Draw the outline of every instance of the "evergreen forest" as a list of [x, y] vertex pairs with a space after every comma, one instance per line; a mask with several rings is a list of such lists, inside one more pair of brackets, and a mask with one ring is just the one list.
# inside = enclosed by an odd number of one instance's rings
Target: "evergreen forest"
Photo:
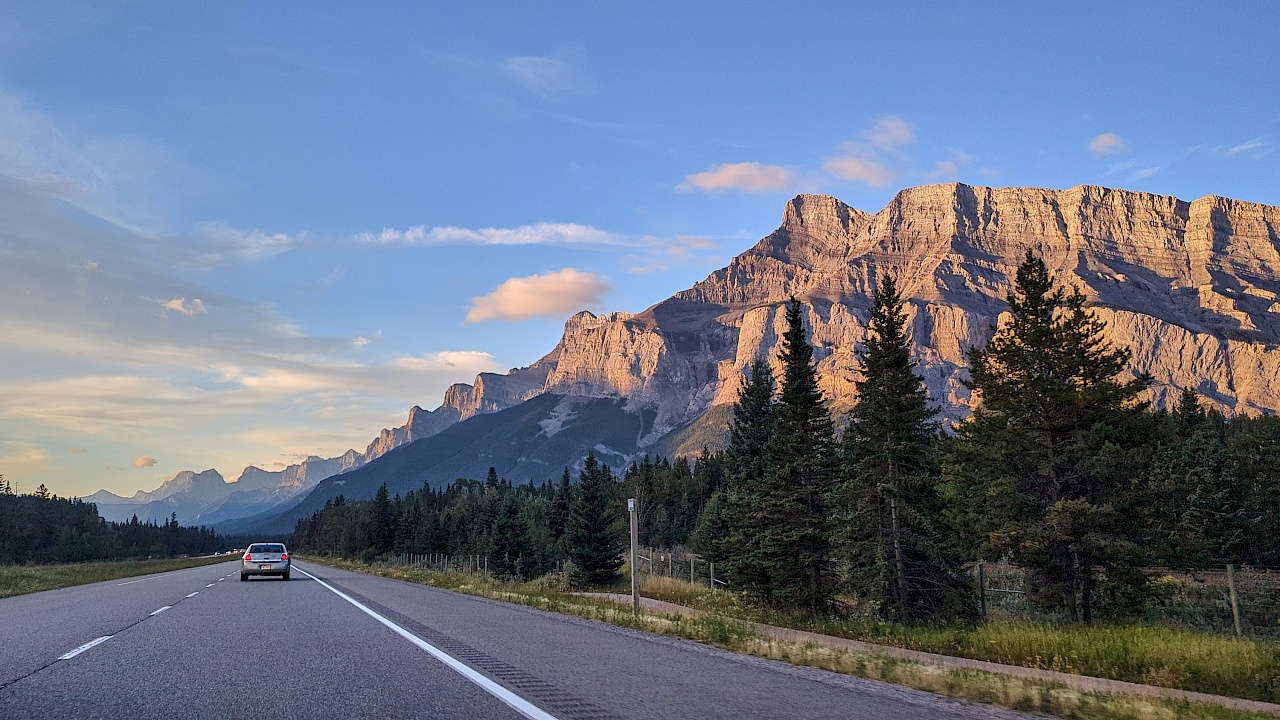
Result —
[[574, 587], [607, 586], [619, 572], [627, 542], [625, 497], [640, 499], [640, 544], [659, 548], [688, 547], [721, 568], [730, 588], [765, 607], [823, 613], [855, 609], [902, 622], [975, 618], [979, 603], [969, 563], [1007, 559], [1028, 573], [1028, 600], [1036, 607], [1079, 622], [1135, 615], [1152, 596], [1152, 567], [1205, 568], [1229, 564], [1280, 566], [1280, 418], [1267, 415], [1223, 417], [1188, 389], [1171, 408], [1156, 410], [1144, 399], [1152, 379], [1129, 370], [1129, 349], [1112, 344], [1079, 290], [1059, 285], [1036, 256], [1027, 253], [1008, 299], [1010, 316], [986, 346], [970, 350], [967, 386], [978, 400], [972, 417], [949, 428], [939, 422], [912, 358], [908, 314], [893, 278], [882, 278], [875, 289], [865, 344], [856, 349], [862, 368], [855, 407], [834, 421], [818, 386], [800, 302], [789, 301], [776, 378], [767, 359], [759, 357], [743, 378], [726, 449], [689, 459], [645, 459], [613, 470], [589, 454], [579, 471], [542, 482], [513, 484], [495, 474], [388, 498], [385, 484], [373, 500], [336, 499], [298, 524], [291, 543], [297, 551], [366, 559], [397, 553], [485, 556], [491, 574], [525, 580], [562, 567]]
[[100, 517], [95, 504], [53, 495], [42, 485], [30, 494], [15, 494], [8, 482], [0, 475], [0, 564], [25, 563], [61, 563], [202, 554], [222, 550], [223, 540], [210, 529], [181, 527], [174, 516], [163, 523], [139, 522], [136, 515], [127, 523], [111, 523]]

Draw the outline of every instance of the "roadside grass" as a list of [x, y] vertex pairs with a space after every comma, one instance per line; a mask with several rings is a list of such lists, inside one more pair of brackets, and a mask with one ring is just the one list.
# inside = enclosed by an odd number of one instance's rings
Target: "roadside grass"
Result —
[[[1049, 683], [978, 671], [944, 669], [899, 659], [768, 638], [756, 631], [752, 623], [760, 622], [939, 653], [941, 640], [965, 628], [940, 628], [931, 633], [889, 632], [874, 622], [862, 627], [852, 621], [814, 622], [812, 618], [771, 614], [745, 605], [735, 595], [665, 578], [645, 579], [643, 595], [705, 610], [715, 614], [692, 618], [646, 610], [634, 616], [630, 607], [604, 599], [576, 596], [556, 578], [546, 577], [522, 583], [508, 583], [483, 575], [310, 556], [311, 561], [353, 571], [388, 577], [710, 644], [722, 649], [899, 685], [976, 702], [1082, 720], [1122, 719], [1127, 720], [1257, 720], [1275, 716], [1203, 704], [1144, 697], [1083, 693]], [[1091, 636], [1072, 636], [1069, 628], [1042, 626], [1006, 628], [1014, 623], [996, 622], [989, 633], [978, 633], [983, 628], [968, 628], [969, 646], [984, 642], [1006, 653], [978, 658], [1077, 673], [1076, 666], [1010, 662], [1010, 657], [1024, 657], [1040, 643], [1062, 643], [1063, 632], [1079, 644]], [[1161, 669], [1192, 658], [1199, 668], [1215, 657], [1224, 662], [1220, 646], [1210, 645], [1212, 651], [1180, 651], [1174, 639], [1146, 645], [1144, 658], [1164, 647], [1172, 656], [1158, 657]], [[1173, 683], [1174, 674], [1150, 673], [1147, 684], [1183, 687]], [[1124, 643], [1124, 634], [1105, 636], [1107, 643]], [[1265, 700], [1269, 698], [1221, 692], [1217, 693]], [[1265, 682], [1269, 687], [1278, 681], [1268, 675]], [[1110, 653], [1123, 658], [1123, 650], [1111, 649]], [[952, 640], [951, 647], [966, 646]], [[846, 632], [832, 632], [835, 625]]]
[[235, 559], [235, 555], [211, 557], [113, 561], [40, 565], [0, 565], [0, 598], [4, 598], [31, 593], [80, 585], [220, 563]]
[[[655, 577], [655, 586], [663, 587], [663, 594], [681, 598], [672, 602], [749, 621], [938, 654], [1269, 702], [1280, 702], [1280, 643], [1232, 638], [1189, 630], [1147, 625], [1070, 625], [1026, 620], [994, 619], [978, 624], [965, 623], [909, 625], [863, 616], [836, 618], [773, 612], [750, 606], [730, 593], [694, 586], [684, 594], [664, 588], [683, 581]], [[648, 583], [641, 590], [646, 597], [659, 597], [648, 593]]]

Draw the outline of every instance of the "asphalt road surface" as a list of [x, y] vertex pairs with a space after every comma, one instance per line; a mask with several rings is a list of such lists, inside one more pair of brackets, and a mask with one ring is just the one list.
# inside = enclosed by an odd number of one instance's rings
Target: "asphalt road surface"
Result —
[[0, 599], [0, 718], [459, 718], [570, 720], [713, 718], [818, 718], [958, 720], [962, 718], [1025, 718], [1029, 716], [827, 672], [731, 654], [701, 645], [397, 581], [295, 562], [292, 581], [261, 577], [239, 582], [237, 562]]

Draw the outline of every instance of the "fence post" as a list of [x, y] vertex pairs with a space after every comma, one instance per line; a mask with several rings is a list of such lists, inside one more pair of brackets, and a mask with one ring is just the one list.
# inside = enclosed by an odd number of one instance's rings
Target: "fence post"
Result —
[[713, 591], [715, 588], [714, 563], [709, 563], [710, 569], [710, 587]]
[[689, 559], [690, 565], [690, 583], [693, 584], [695, 583], [695, 565], [694, 567], [695, 560], [691, 555]]
[[627, 505], [629, 517], [630, 541], [630, 574], [633, 614], [638, 615], [640, 610], [640, 587], [638, 561], [638, 504], [636, 498], [627, 498]]
[[1234, 568], [1233, 564], [1227, 564], [1227, 573], [1229, 592], [1229, 597], [1232, 611], [1235, 636], [1238, 640], [1242, 636], [1238, 597], [1235, 580]]
[[980, 606], [980, 617], [985, 618], [987, 612], [985, 596], [985, 570], [983, 562], [979, 562], [977, 566]]

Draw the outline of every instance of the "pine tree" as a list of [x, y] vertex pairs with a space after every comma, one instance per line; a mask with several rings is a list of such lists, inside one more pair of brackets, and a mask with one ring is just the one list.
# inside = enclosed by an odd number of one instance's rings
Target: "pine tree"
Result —
[[770, 365], [762, 358], [756, 358], [744, 378], [733, 410], [728, 447], [723, 456], [724, 486], [714, 494], [702, 510], [691, 539], [694, 546], [708, 562], [723, 563], [725, 576], [732, 585], [756, 595], [767, 594], [768, 580], [766, 571], [760, 563], [754, 542], [758, 537], [747, 528], [751, 518], [747, 511], [757, 502], [752, 496], [753, 488], [762, 483], [768, 468], [767, 450], [775, 422], [776, 385]]
[[1248, 541], [1243, 515], [1245, 504], [1228, 451], [1223, 416], [1200, 407], [1198, 395], [1189, 388], [1183, 391], [1178, 403], [1165, 419], [1165, 432], [1158, 444], [1144, 490], [1151, 501], [1144, 504], [1144, 519], [1149, 535], [1147, 543], [1156, 562], [1173, 566], [1214, 566], [1242, 560], [1242, 544]]
[[823, 613], [833, 604], [836, 581], [830, 545], [832, 496], [837, 470], [833, 425], [816, 378], [812, 347], [806, 338], [800, 302], [793, 297], [785, 309], [788, 328], [782, 339], [779, 359], [783, 366], [783, 378], [761, 464], [755, 464], [757, 476], [742, 476], [743, 529], [747, 552], [738, 554], [751, 564], [736, 569], [745, 576], [745, 589], [766, 604]]
[[528, 528], [519, 514], [520, 504], [513, 492], [505, 492], [498, 507], [490, 534], [490, 554], [492, 558], [492, 570], [499, 578], [519, 580], [526, 579], [532, 554]]
[[563, 555], [564, 549], [564, 540], [566, 528], [570, 514], [572, 497], [571, 478], [569, 470], [566, 466], [552, 497], [548, 513], [548, 521], [552, 543], [552, 551], [557, 555]]
[[929, 406], [927, 394], [911, 357], [902, 302], [893, 278], [886, 276], [874, 293], [867, 340], [859, 354], [864, 378], [856, 382], [857, 402], [851, 412], [842, 447], [841, 527], [837, 535], [838, 553], [849, 569], [850, 587], [858, 597], [875, 602], [884, 618], [899, 620], [919, 620], [973, 615], [975, 595], [945, 522], [937, 486], [940, 478], [933, 447], [940, 430], [934, 419], [938, 410]]
[[567, 555], [574, 565], [569, 581], [576, 587], [598, 586], [610, 583], [623, 563], [623, 534], [621, 513], [616, 481], [607, 465], [600, 465], [593, 452], [589, 452], [574, 491], [565, 536]]
[[376, 493], [371, 511], [371, 526], [370, 530], [372, 550], [378, 554], [391, 552], [394, 546], [395, 534], [395, 523], [386, 483], [382, 483]]
[[1091, 620], [1100, 580], [1137, 589], [1146, 579], [1134, 569], [1134, 549], [1113, 503], [1127, 492], [1115, 467], [1124, 450], [1142, 441], [1130, 428], [1138, 428], [1145, 406], [1137, 400], [1151, 380], [1146, 376], [1119, 379], [1128, 365], [1129, 353], [1105, 340], [1105, 323], [1085, 306], [1085, 298], [1076, 288], [1069, 292], [1055, 284], [1043, 262], [1029, 251], [1017, 272], [1015, 291], [1007, 297], [1012, 317], [983, 349], [970, 351], [970, 387], [981, 399], [970, 420], [961, 425], [948, 462], [954, 490], [968, 512], [965, 522], [971, 537], [988, 554], [1009, 555], [1032, 573], [1032, 601], [1050, 609], [1064, 609], [1071, 619]]

